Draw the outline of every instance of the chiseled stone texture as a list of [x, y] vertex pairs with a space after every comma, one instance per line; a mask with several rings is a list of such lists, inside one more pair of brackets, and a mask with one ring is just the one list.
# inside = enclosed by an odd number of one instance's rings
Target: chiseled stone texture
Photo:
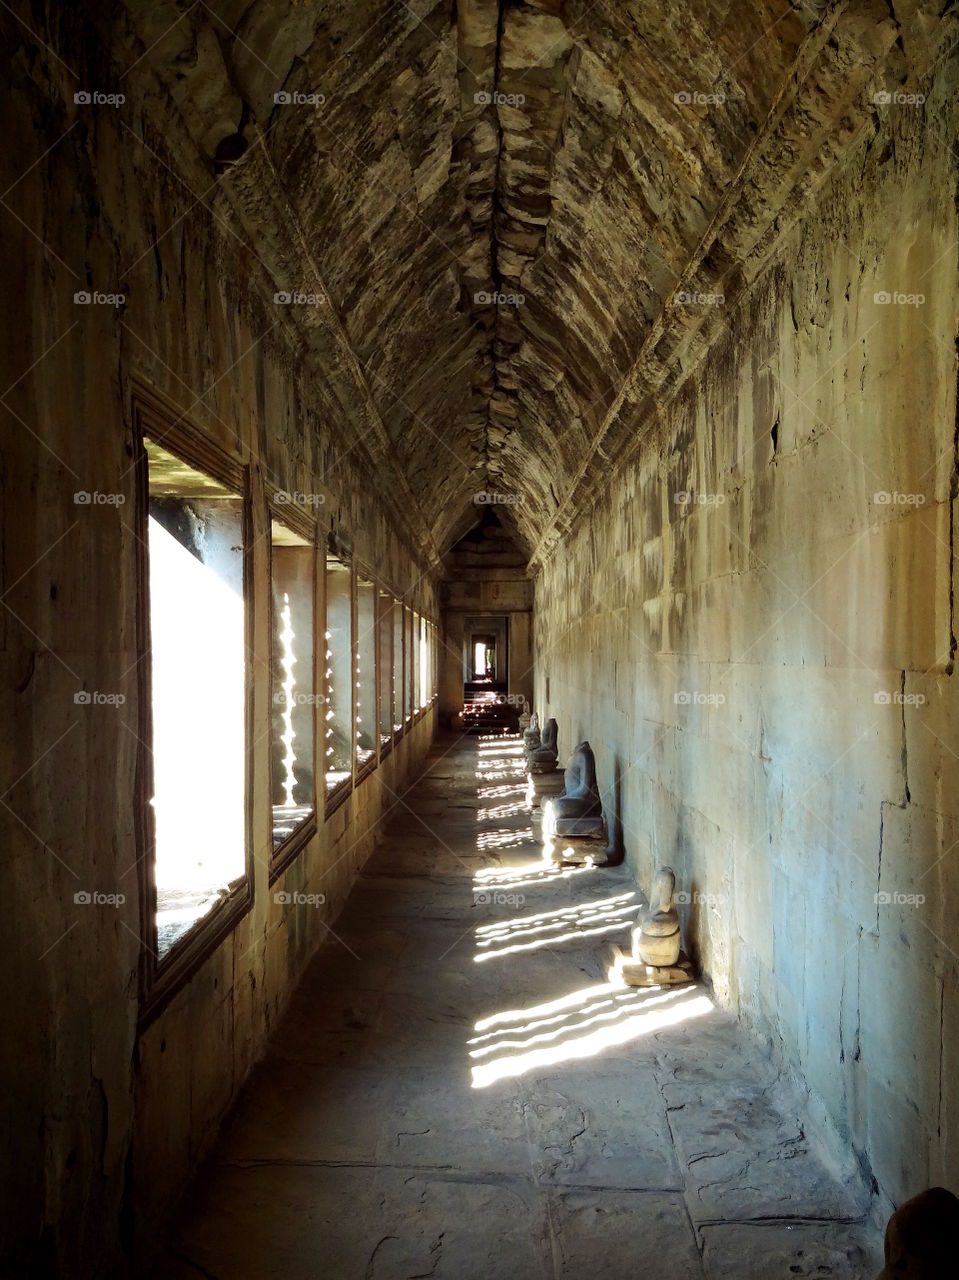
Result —
[[[608, 810], [621, 821], [628, 862], [644, 885], [664, 862], [676, 868], [684, 939], [720, 999], [771, 1042], [804, 1082], [839, 1137], [861, 1155], [887, 1197], [899, 1202], [929, 1184], [959, 1182], [955, 1074], [959, 1042], [956, 899], [959, 824], [953, 615], [956, 377], [955, 59], [921, 84], [925, 103], [890, 108], [823, 186], [812, 214], [789, 229], [749, 288], [722, 308], [724, 329], [702, 361], [683, 369], [653, 432], [643, 437], [536, 579], [536, 701], [541, 714], [557, 716], [561, 741], [591, 740]], [[775, 1211], [778, 1182], [753, 1168]], [[722, 1233], [707, 1234], [707, 1259], [724, 1251]], [[840, 1258], [848, 1245], [837, 1237], [826, 1252]]]

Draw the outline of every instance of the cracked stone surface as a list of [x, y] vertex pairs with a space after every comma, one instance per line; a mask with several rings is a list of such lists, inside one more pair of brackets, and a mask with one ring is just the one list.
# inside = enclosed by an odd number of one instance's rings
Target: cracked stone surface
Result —
[[[664, 994], [611, 986], [604, 976], [609, 943], [626, 941], [632, 916], [616, 912], [641, 901], [625, 870], [548, 869], [526, 813], [486, 820], [504, 786], [477, 775], [520, 776], [518, 740], [439, 742], [423, 779], [408, 796], [361, 876], [330, 941], [317, 955], [195, 1184], [158, 1263], [158, 1275], [243, 1280], [270, 1276], [392, 1280], [402, 1277], [633, 1277], [654, 1266], [665, 1277], [874, 1276], [881, 1245], [866, 1189], [828, 1161], [797, 1092], [728, 1014], [712, 1005], [701, 986]], [[480, 856], [476, 844], [484, 829], [498, 833]]]

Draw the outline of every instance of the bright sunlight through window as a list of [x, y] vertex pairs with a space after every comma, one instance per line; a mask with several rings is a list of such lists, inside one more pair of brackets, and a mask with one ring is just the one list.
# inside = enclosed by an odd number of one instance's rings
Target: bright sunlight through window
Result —
[[243, 499], [148, 440], [149, 506], [148, 532], [153, 798], [158, 951], [161, 956], [220, 901], [245, 875], [245, 716], [246, 698]]

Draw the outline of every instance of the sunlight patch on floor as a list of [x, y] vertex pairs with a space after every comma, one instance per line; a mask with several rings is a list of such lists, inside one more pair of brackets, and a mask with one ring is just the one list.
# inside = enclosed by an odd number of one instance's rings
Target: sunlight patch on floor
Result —
[[512, 891], [520, 888], [537, 886], [556, 883], [576, 875], [588, 874], [596, 870], [590, 865], [560, 867], [545, 859], [538, 862], [515, 868], [502, 868], [498, 867], [484, 868], [476, 872], [474, 879], [474, 888], [495, 891]]
[[504, 820], [508, 818], [517, 816], [526, 812], [527, 807], [524, 799], [520, 799], [513, 802], [477, 809], [477, 822]]
[[520, 795], [525, 795], [525, 786], [521, 783], [511, 785], [507, 784], [498, 786], [478, 789], [478, 800], [488, 800], [505, 799], [511, 796]]
[[[468, 1045], [473, 1088], [482, 1089], [498, 1081], [561, 1063], [587, 1059], [661, 1029], [706, 1014], [714, 1005], [700, 987], [636, 989], [615, 978], [538, 1005], [497, 1013], [478, 1021]], [[637, 890], [631, 889], [605, 897], [488, 923], [477, 928], [475, 963], [629, 930], [634, 924], [639, 904]], [[501, 739], [479, 748], [475, 778], [490, 785], [477, 787], [480, 800], [497, 802], [477, 811], [477, 822], [508, 821], [526, 809], [517, 775], [522, 771], [522, 743], [506, 746]], [[473, 895], [510, 894], [527, 887], [552, 886], [576, 876], [596, 874], [591, 856], [581, 865], [564, 865], [545, 850], [541, 860], [513, 867], [489, 866], [475, 872]], [[537, 842], [537, 831], [503, 826], [477, 834], [477, 850], [480, 854]]]
[[573, 1034], [592, 1026], [620, 1021], [624, 1015], [637, 1011], [648, 1012], [652, 1006], [669, 1004], [677, 997], [679, 991], [664, 989], [658, 997], [653, 997], [651, 992], [628, 988], [619, 992], [612, 985], [605, 999], [597, 999], [573, 1013], [559, 1014], [549, 1018], [534, 1018], [524, 1025], [505, 1027], [475, 1038], [468, 1043], [480, 1046], [470, 1051], [470, 1058], [478, 1059], [506, 1049], [525, 1049], [555, 1041], [561, 1036]]
[[538, 950], [589, 937], [604, 936], [615, 930], [629, 927], [633, 924], [631, 919], [616, 921], [610, 920], [592, 928], [575, 928], [561, 934], [552, 933], [547, 936], [531, 941], [518, 942], [474, 956], [474, 962], [481, 963], [508, 955]]
[[468, 1041], [468, 1045], [484, 1045], [504, 1035], [517, 1035], [530, 1033], [544, 1027], [559, 1025], [575, 1018], [587, 1018], [597, 1011], [624, 1004], [632, 1004], [650, 994], [611, 980], [603, 985], [587, 989], [587, 998], [576, 1006], [571, 1006], [568, 1000], [559, 1001], [498, 1016], [499, 1025], [495, 1025], [491, 1031], [482, 1029], [493, 1024], [493, 1019], [488, 1019], [476, 1024], [476, 1029], [481, 1032]]
[[494, 849], [508, 848], [531, 843], [531, 835], [527, 832], [504, 828], [479, 833], [477, 837], [477, 849], [481, 853]]
[[632, 926], [637, 910], [636, 891], [629, 891], [607, 898], [495, 922], [479, 927], [476, 932], [478, 953], [473, 959], [478, 962], [506, 954], [531, 950], [573, 938], [595, 935]]
[[[552, 1020], [552, 1030], [519, 1039], [540, 1021], [540, 1016], [555, 1010], [562, 1000], [483, 1020], [475, 1025], [479, 1031], [496, 1020], [522, 1019], [525, 1026], [503, 1028], [501, 1041], [470, 1051], [471, 1058], [492, 1058], [472, 1066], [472, 1088], [485, 1088], [499, 1080], [520, 1076], [534, 1070], [595, 1057], [609, 1049], [629, 1043], [644, 1036], [707, 1014], [715, 1007], [698, 984], [675, 991], [658, 989], [635, 992], [636, 999], [615, 1000], [616, 987], [609, 985], [572, 994], [569, 1014]], [[615, 1002], [607, 1009], [595, 1001], [584, 1010], [575, 1006], [587, 1002], [605, 989]], [[499, 1050], [502, 1056], [492, 1057]]]

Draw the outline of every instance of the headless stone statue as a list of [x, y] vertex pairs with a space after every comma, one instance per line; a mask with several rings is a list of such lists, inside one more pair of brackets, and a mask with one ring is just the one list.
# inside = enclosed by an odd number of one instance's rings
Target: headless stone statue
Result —
[[655, 875], [651, 889], [649, 904], [641, 913], [632, 934], [633, 956], [646, 964], [663, 968], [676, 965], [680, 952], [680, 935], [678, 914], [674, 904], [675, 874], [670, 867], [661, 867]]
[[586, 846], [607, 838], [602, 802], [596, 783], [595, 759], [589, 743], [585, 741], [575, 747], [564, 775], [564, 789], [560, 795], [548, 801], [545, 807], [543, 829], [548, 855], [552, 856], [559, 844], [572, 840], [574, 848], [578, 842]]
[[597, 790], [595, 757], [587, 740], [575, 746], [564, 775], [564, 790], [554, 802], [556, 819], [567, 820], [597, 817], [602, 815], [602, 801]]
[[529, 749], [527, 753], [527, 763], [531, 773], [550, 772], [555, 769], [558, 752], [558, 730], [557, 721], [551, 717], [547, 722], [538, 745]]

